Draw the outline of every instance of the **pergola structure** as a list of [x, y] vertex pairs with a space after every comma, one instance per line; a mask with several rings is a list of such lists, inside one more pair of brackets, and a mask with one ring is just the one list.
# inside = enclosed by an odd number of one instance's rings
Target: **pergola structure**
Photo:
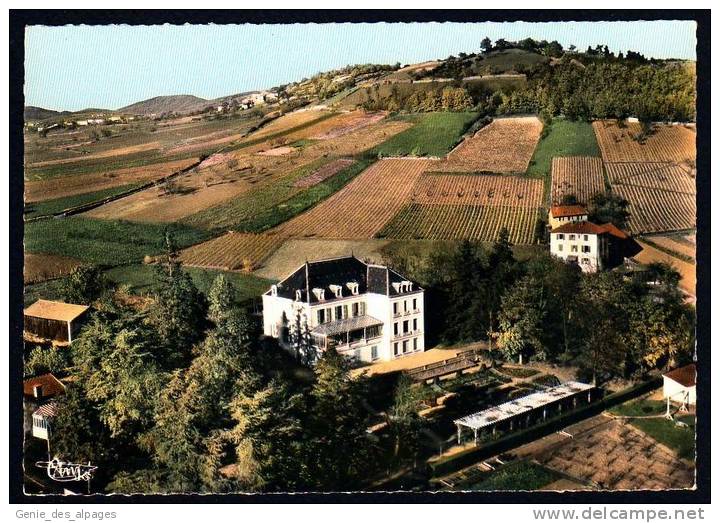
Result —
[[533, 420], [546, 419], [553, 409], [561, 413], [564, 407], [575, 408], [579, 397], [587, 397], [587, 403], [591, 401], [591, 393], [595, 386], [572, 381], [507, 402], [461, 418], [454, 421], [457, 428], [458, 445], [461, 443], [463, 427], [473, 431], [475, 444], [477, 444], [481, 431], [490, 428], [495, 432], [499, 424], [507, 422], [509, 430], [529, 426]]
[[322, 349], [328, 348], [329, 342], [333, 341], [340, 346], [348, 346], [352, 343], [360, 341], [364, 343], [369, 339], [378, 337], [381, 333], [382, 321], [371, 316], [367, 315], [363, 315], [330, 322], [319, 325], [312, 330], [311, 333], [316, 344]]

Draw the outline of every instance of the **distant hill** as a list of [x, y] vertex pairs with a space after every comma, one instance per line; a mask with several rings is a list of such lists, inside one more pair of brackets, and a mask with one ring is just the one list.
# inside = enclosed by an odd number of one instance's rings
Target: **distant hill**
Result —
[[62, 112], [43, 108], [34, 106], [25, 106], [24, 111], [24, 121], [35, 120], [42, 120], [59, 116], [66, 114], [71, 114], [67, 111]]
[[201, 98], [191, 95], [172, 95], [168, 96], [159, 96], [123, 107], [116, 112], [140, 115], [144, 115], [168, 113], [173, 113], [184, 114], [202, 110], [212, 103], [212, 101]]

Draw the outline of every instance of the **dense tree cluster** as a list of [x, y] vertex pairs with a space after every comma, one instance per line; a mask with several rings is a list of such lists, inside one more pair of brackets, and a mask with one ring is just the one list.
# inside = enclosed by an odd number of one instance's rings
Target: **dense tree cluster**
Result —
[[406, 96], [401, 94], [396, 85], [391, 90], [391, 94], [386, 100], [379, 95], [379, 85], [373, 88], [369, 89], [367, 101], [363, 103], [363, 108], [369, 111], [381, 110], [415, 112], [430, 112], [445, 111], [460, 112], [472, 110], [474, 104], [473, 99], [466, 88], [460, 86], [456, 87], [452, 86], [425, 91], [421, 90], [416, 90]]
[[95, 480], [109, 492], [212, 492], [353, 489], [366, 478], [374, 450], [366, 434], [368, 412], [363, 405], [365, 380], [350, 378], [348, 362], [333, 350], [325, 352], [310, 375], [297, 378], [298, 364], [275, 344], [261, 338], [256, 319], [234, 300], [235, 290], [224, 276], [217, 277], [206, 297], [201, 294], [178, 262], [172, 238], [168, 237], [166, 254], [158, 265], [161, 280], [150, 307], [138, 310], [107, 300], [96, 303], [97, 309], [70, 349], [70, 361], [56, 362], [56, 353], [35, 354], [30, 362], [34, 370], [72, 367], [73, 381], [68, 386], [68, 393], [60, 399], [60, 413], [54, 425], [53, 453], [96, 464], [103, 473]]

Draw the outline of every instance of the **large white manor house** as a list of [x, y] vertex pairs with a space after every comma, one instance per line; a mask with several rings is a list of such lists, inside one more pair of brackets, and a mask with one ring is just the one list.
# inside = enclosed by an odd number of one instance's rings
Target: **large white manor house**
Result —
[[388, 267], [365, 263], [353, 256], [307, 262], [263, 295], [263, 314], [264, 334], [278, 339], [282, 346], [308, 361], [312, 362], [326, 349], [332, 346], [342, 355], [364, 362], [385, 361], [424, 351], [423, 289]]

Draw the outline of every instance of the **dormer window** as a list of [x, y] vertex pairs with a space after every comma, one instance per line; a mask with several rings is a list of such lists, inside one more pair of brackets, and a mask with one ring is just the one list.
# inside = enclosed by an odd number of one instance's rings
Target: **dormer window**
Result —
[[342, 286], [338, 285], [330, 285], [330, 290], [334, 293], [336, 298], [342, 298]]
[[277, 285], [273, 284], [271, 287], [271, 296], [277, 296]]
[[392, 285], [395, 291], [399, 293], [400, 291], [401, 293], [401, 284], [398, 282], [393, 282]]
[[295, 296], [295, 300], [298, 301], [302, 301], [302, 291], [300, 290], [296, 290]]
[[325, 299], [325, 290], [321, 288], [313, 288], [313, 293], [318, 300], [320, 301], [324, 301]]
[[359, 286], [357, 282], [347, 282], [346, 285], [350, 291], [352, 295], [358, 295], [359, 291]]

